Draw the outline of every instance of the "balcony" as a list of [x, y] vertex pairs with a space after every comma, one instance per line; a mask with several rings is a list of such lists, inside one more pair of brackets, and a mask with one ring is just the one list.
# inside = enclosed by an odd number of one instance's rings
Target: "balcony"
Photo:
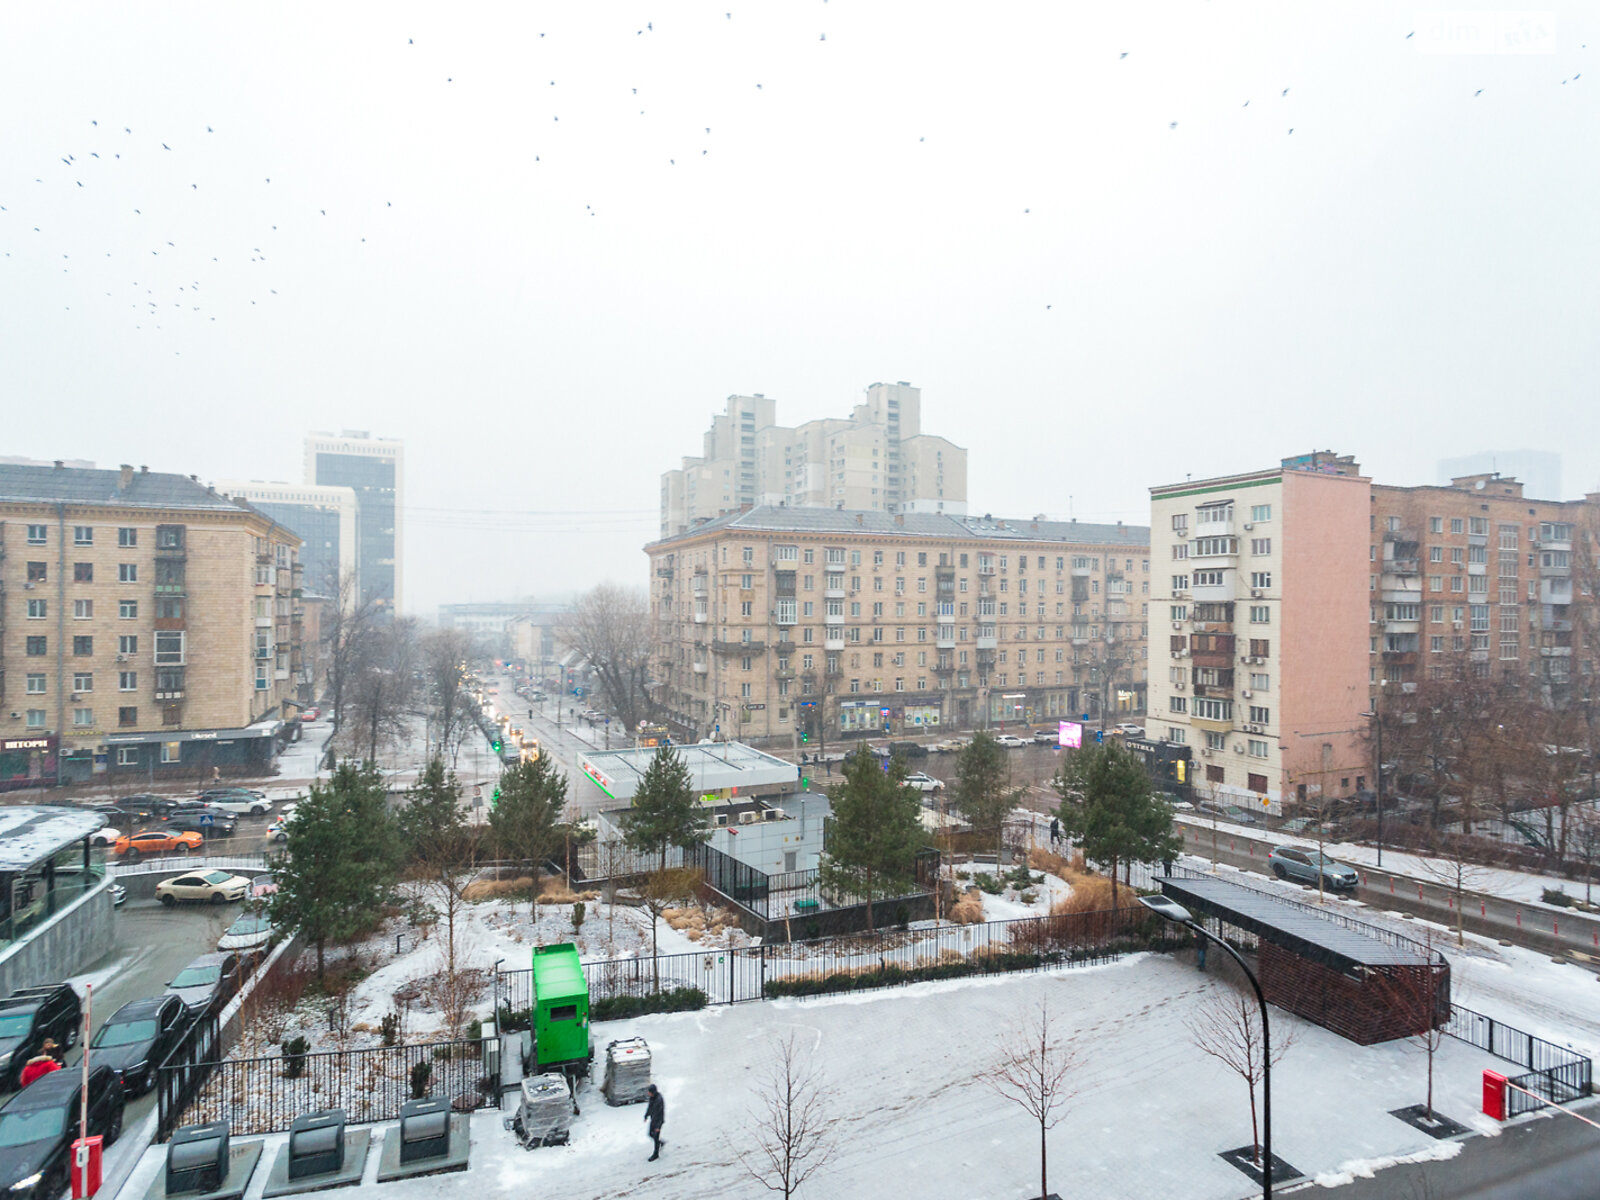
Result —
[[670, 566], [665, 566], [657, 568], [655, 573], [657, 577], [670, 580], [675, 576], [674, 568]]
[[996, 573], [996, 568], [993, 562], [984, 562], [980, 561], [977, 571], [979, 576], [994, 576]]
[[1233, 601], [1236, 597], [1237, 573], [1231, 569], [1224, 571], [1222, 583], [1218, 584], [1194, 584], [1191, 579], [1191, 593], [1195, 603], [1223, 603]]
[[1193, 695], [1198, 698], [1204, 698], [1228, 700], [1234, 699], [1234, 688], [1232, 684], [1206, 684], [1194, 683], [1193, 688]]
[[158, 690], [154, 693], [154, 697], [157, 701], [168, 702], [182, 701], [185, 696], [185, 691], [181, 689], [178, 690], [170, 690], [164, 691]]
[[823, 595], [824, 599], [832, 599], [841, 600], [846, 597], [846, 590], [842, 587], [827, 587], [823, 589]]
[[845, 619], [844, 613], [828, 613], [824, 615], [823, 620], [825, 625], [830, 626], [843, 626]]
[[1380, 599], [1385, 603], [1422, 604], [1421, 579], [1403, 580], [1385, 574], [1381, 581]]
[[711, 649], [714, 654], [726, 655], [763, 654], [766, 648], [764, 641], [750, 641], [712, 640]]
[[692, 672], [698, 675], [703, 675], [707, 673], [708, 669], [708, 665], [704, 662], [694, 662], [691, 666]]
[[1547, 578], [1540, 579], [1539, 588], [1539, 603], [1550, 605], [1568, 605], [1572, 602], [1573, 590], [1571, 578]]
[[1383, 650], [1381, 654], [1382, 661], [1387, 665], [1415, 665], [1418, 660], [1418, 650]]
[[695, 624], [705, 624], [708, 620], [708, 613], [703, 611], [696, 611], [693, 615], [692, 619]]
[[186, 550], [184, 546], [164, 547], [158, 545], [154, 551], [154, 556], [157, 561], [184, 561], [186, 557]]
[[934, 673], [941, 675], [948, 675], [954, 672], [956, 668], [953, 663], [942, 661], [934, 665]]
[[1565, 646], [1557, 645], [1555, 646], [1541, 646], [1538, 651], [1542, 657], [1569, 657], [1573, 654], [1571, 645]]
[[845, 647], [845, 642], [841, 631], [838, 636], [825, 637], [824, 646], [825, 651], [832, 652], [843, 651]]
[[774, 671], [774, 678], [781, 681], [788, 681], [793, 680], [796, 676], [796, 671], [791, 668], [780, 668]]
[[954, 649], [956, 644], [956, 634], [953, 626], [938, 626], [936, 632], [935, 645], [937, 649], [945, 650]]
[[975, 639], [976, 643], [976, 648], [981, 651], [986, 650], [996, 650], [998, 640], [996, 636], [991, 635], [986, 637], [982, 636]]

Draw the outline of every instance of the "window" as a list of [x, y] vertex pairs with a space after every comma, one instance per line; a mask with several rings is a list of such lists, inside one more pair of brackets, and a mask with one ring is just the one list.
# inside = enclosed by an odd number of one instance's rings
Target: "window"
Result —
[[31, 729], [43, 729], [46, 724], [46, 711], [41, 709], [28, 709], [26, 717], [26, 726]]
[[46, 562], [28, 561], [27, 566], [27, 582], [36, 584], [48, 582], [48, 571]]
[[73, 655], [79, 657], [89, 657], [93, 655], [93, 636], [73, 636]]
[[1450, 518], [1450, 533], [1458, 535], [1464, 533], [1464, 522], [1462, 518]]
[[1250, 649], [1249, 654], [1253, 657], [1270, 657], [1270, 639], [1251, 638], [1249, 642]]
[[26, 694], [35, 695], [46, 694], [46, 675], [42, 673], [28, 673], [26, 677]]
[[159, 758], [161, 763], [166, 764], [181, 762], [181, 742], [163, 742], [160, 747]]
[[1225, 734], [1209, 731], [1205, 733], [1205, 743], [1206, 749], [1214, 751], [1226, 750], [1226, 738]]
[[47, 652], [47, 636], [27, 636], [25, 646], [26, 656], [45, 656]]
[[156, 631], [155, 636], [154, 660], [157, 665], [180, 666], [185, 664], [185, 631]]
[[74, 526], [74, 546], [93, 546], [93, 526]]
[[78, 692], [89, 692], [93, 690], [93, 672], [75, 672], [73, 676], [73, 691]]
[[73, 601], [73, 615], [76, 620], [91, 619], [93, 615], [93, 601], [89, 599], [78, 599]]
[[1181, 727], [1168, 727], [1166, 740], [1173, 744], [1186, 744], [1186, 730]]
[[136, 654], [138, 651], [138, 639], [137, 635], [121, 635], [118, 640], [118, 653], [125, 654]]
[[93, 562], [74, 562], [74, 582], [81, 583], [93, 582]]
[[740, 586], [741, 590], [751, 590], [753, 587], [753, 575], [749, 574], [742, 574], [740, 578]]
[[1443, 636], [1430, 636], [1430, 653], [1443, 653], [1445, 640]]
[[138, 721], [138, 710], [136, 706], [123, 706], [118, 708], [118, 725], [125, 728], [137, 726]]
[[1232, 719], [1232, 702], [1228, 700], [1201, 698], [1197, 697], [1194, 702], [1193, 715], [1198, 718], [1219, 721], [1228, 721]]
[[1272, 575], [1270, 571], [1251, 572], [1251, 581], [1250, 585], [1252, 589], [1264, 590], [1272, 588]]
[[121, 671], [119, 674], [119, 690], [125, 692], [137, 691], [137, 672], [133, 671]]
[[119, 603], [119, 617], [123, 619], [133, 619], [138, 617], [138, 602], [133, 600], [121, 600]]
[[1250, 608], [1250, 619], [1251, 623], [1270, 623], [1270, 610], [1269, 606], [1263, 605], [1252, 605]]
[[1192, 581], [1195, 588], [1211, 586], [1222, 586], [1224, 579], [1224, 572], [1220, 570], [1197, 570], [1192, 573]]
[[1270, 555], [1271, 551], [1271, 538], [1251, 538], [1251, 554], [1257, 556]]
[[139, 762], [139, 747], [118, 747], [116, 761], [118, 766], [137, 766]]
[[1271, 521], [1271, 504], [1261, 504], [1251, 506], [1251, 519], [1251, 523]]
[[48, 614], [48, 601], [43, 599], [34, 599], [30, 598], [27, 602], [27, 618], [32, 619], [45, 619]]
[[1171, 526], [1174, 531], [1181, 535], [1186, 534], [1188, 526], [1188, 516], [1184, 513], [1180, 513], [1172, 515], [1171, 522]]
[[118, 531], [118, 546], [124, 548], [137, 547], [137, 528], [121, 527]]
[[743, 601], [741, 604], [741, 617], [748, 618], [753, 615], [753, 601]]
[[1487, 518], [1481, 517], [1474, 517], [1469, 519], [1469, 534], [1473, 536], [1487, 536], [1489, 532], [1489, 522]]
[[1269, 747], [1266, 741], [1252, 738], [1247, 740], [1247, 751], [1249, 756], [1253, 758], [1267, 758], [1269, 754]]
[[1172, 605], [1169, 610], [1171, 619], [1175, 621], [1182, 621], [1187, 619], [1188, 615], [1188, 609], [1187, 605]]
[[1176, 713], [1185, 713], [1187, 710], [1187, 699], [1183, 696], [1174, 695], [1169, 697], [1169, 711]]
[[1249, 709], [1249, 723], [1262, 725], [1271, 724], [1270, 710], [1267, 706], [1251, 705]]
[[184, 615], [184, 599], [175, 597], [158, 597], [155, 606], [155, 617], [163, 619], [182, 619]]
[[138, 579], [138, 563], [120, 563], [118, 583], [136, 583]]
[[1188, 558], [1189, 552], [1189, 547], [1187, 542], [1174, 544], [1171, 548], [1173, 560], [1184, 560]]
[[73, 726], [80, 729], [94, 727], [94, 716], [92, 708], [82, 707], [74, 707], [73, 712]]
[[47, 541], [47, 526], [42, 524], [28, 524], [26, 531], [26, 541], [28, 545], [45, 545]]

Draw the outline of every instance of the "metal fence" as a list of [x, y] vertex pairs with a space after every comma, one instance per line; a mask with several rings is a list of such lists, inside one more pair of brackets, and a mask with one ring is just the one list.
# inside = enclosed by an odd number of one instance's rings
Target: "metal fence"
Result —
[[213, 1013], [196, 1020], [157, 1069], [155, 1087], [158, 1115], [156, 1140], [162, 1141], [169, 1137], [185, 1114], [187, 1109], [213, 1072], [223, 1051], [217, 1014]]
[[113, 878], [146, 874], [197, 870], [264, 871], [269, 865], [267, 856], [261, 854], [228, 856], [183, 854], [156, 857], [138, 856], [117, 860], [112, 867]]
[[495, 1090], [486, 1080], [480, 1041], [464, 1040], [440, 1042], [196, 1062], [185, 1066], [164, 1064], [160, 1072], [158, 1140], [169, 1137], [180, 1115], [185, 1124], [227, 1120], [234, 1136], [286, 1131], [295, 1117], [326, 1108], [342, 1108], [351, 1125], [398, 1119], [402, 1104], [411, 1098], [440, 1097], [450, 1100], [454, 1112], [468, 1112], [490, 1104]]
[[[693, 953], [583, 962], [592, 1010], [617, 997], [643, 997], [682, 988], [704, 991], [709, 1005], [725, 1005], [793, 995], [894, 986], [933, 978], [1039, 970], [1109, 961], [1139, 949], [1170, 949], [1189, 940], [1186, 934], [1137, 907], [924, 929], [882, 930], [873, 933], [736, 948], [715, 948]], [[525, 1026], [533, 1003], [531, 968], [496, 972], [493, 999], [503, 1028]]]
[[1526, 1073], [1508, 1080], [1526, 1092], [1511, 1090], [1507, 1098], [1507, 1116], [1513, 1116], [1552, 1104], [1561, 1104], [1589, 1095], [1592, 1082], [1592, 1061], [1587, 1057], [1472, 1010], [1456, 1005], [1444, 1030], [1449, 1035], [1526, 1069]]

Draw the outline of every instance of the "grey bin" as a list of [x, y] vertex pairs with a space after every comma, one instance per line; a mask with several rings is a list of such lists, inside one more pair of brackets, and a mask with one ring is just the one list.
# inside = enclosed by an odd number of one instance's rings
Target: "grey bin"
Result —
[[291, 1181], [311, 1176], [339, 1172], [344, 1163], [346, 1113], [341, 1108], [312, 1113], [295, 1118], [291, 1125], [287, 1148], [288, 1160], [288, 1177]]
[[180, 1127], [173, 1134], [168, 1144], [165, 1173], [165, 1189], [168, 1196], [219, 1191], [228, 1172], [229, 1158], [229, 1122], [223, 1121]]
[[450, 1148], [450, 1104], [441, 1097], [409, 1101], [402, 1105], [399, 1131], [401, 1164], [448, 1156]]
[[611, 1041], [606, 1049], [602, 1090], [607, 1103], [614, 1106], [646, 1102], [648, 1086], [651, 1082], [652, 1056], [645, 1038], [636, 1037]]

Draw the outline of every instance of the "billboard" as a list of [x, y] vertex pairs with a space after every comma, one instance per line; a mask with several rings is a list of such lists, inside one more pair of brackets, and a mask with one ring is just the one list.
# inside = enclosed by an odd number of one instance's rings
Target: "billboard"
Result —
[[1061, 721], [1059, 725], [1058, 736], [1058, 746], [1065, 748], [1081, 748], [1082, 740], [1083, 726], [1077, 722]]

